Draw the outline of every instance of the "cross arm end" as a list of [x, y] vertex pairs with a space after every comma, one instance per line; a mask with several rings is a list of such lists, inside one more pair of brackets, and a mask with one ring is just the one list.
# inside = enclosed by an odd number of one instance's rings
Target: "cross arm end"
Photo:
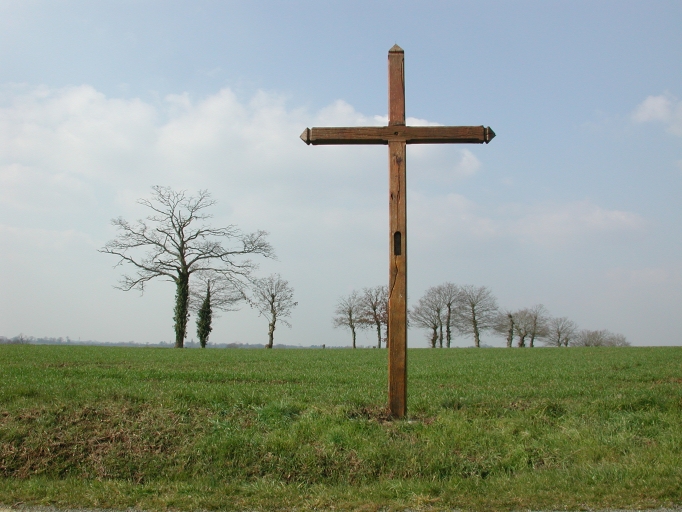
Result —
[[310, 129], [306, 127], [300, 136], [301, 140], [307, 144], [308, 145], [310, 145]]
[[484, 128], [484, 139], [486, 144], [488, 144], [496, 135], [494, 131], [489, 127], [485, 127], [487, 128]]

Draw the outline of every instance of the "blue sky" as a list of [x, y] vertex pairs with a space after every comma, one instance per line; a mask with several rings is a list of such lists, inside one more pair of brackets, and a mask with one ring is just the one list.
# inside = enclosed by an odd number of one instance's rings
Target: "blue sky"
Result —
[[[498, 136], [489, 146], [413, 147], [408, 148], [409, 295], [413, 304], [427, 288], [445, 281], [490, 286], [503, 308], [514, 309], [542, 303], [556, 316], [568, 316], [584, 328], [618, 331], [636, 345], [682, 344], [682, 218], [679, 198], [682, 187], [682, 10], [680, 2], [411, 2], [57, 2], [0, 0], [0, 247], [4, 263], [0, 271], [0, 335], [66, 336], [107, 341], [153, 342], [172, 339], [172, 284], [158, 282], [143, 296], [113, 290], [119, 271], [111, 268], [115, 261], [95, 251], [115, 234], [108, 220], [119, 215], [132, 219], [145, 215], [135, 202], [157, 184], [192, 190], [208, 188], [218, 201], [214, 222], [270, 231], [279, 260], [262, 262], [261, 273], [278, 272], [292, 283], [300, 304], [292, 319], [293, 328], [277, 330], [276, 341], [299, 344], [348, 344], [348, 334], [331, 328], [335, 300], [352, 290], [384, 283], [387, 278], [386, 147], [307, 147], [297, 138], [305, 126], [379, 124], [386, 113], [386, 53], [395, 42], [406, 50], [406, 114], [417, 122], [492, 126]], [[219, 318], [212, 339], [217, 342], [263, 342], [267, 325], [247, 308]], [[425, 346], [424, 334], [412, 329], [409, 346]], [[488, 335], [483, 342], [499, 346], [503, 341]], [[360, 343], [371, 344], [371, 333], [361, 336]]]

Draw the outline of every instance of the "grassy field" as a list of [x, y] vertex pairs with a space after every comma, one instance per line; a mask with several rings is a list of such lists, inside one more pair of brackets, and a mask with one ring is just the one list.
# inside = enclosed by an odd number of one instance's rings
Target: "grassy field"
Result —
[[391, 422], [386, 416], [386, 352], [375, 350], [202, 350], [0, 345], [0, 503], [112, 508], [173, 509], [301, 509], [324, 508], [371, 510], [383, 508], [506, 510], [530, 509], [649, 508], [682, 504], [682, 348], [461, 349], [409, 351], [409, 419]]

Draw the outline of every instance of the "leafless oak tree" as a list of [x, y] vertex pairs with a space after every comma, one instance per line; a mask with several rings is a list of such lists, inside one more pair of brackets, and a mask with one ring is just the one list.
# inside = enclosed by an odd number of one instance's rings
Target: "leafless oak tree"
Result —
[[289, 285], [287, 281], [281, 278], [279, 274], [273, 274], [267, 277], [255, 280], [252, 289], [252, 296], [248, 301], [260, 312], [258, 313], [267, 319], [269, 324], [267, 348], [272, 349], [274, 340], [274, 332], [278, 321], [291, 328], [291, 324], [284, 319], [290, 316], [294, 308], [298, 303], [293, 300], [293, 296], [294, 290]]
[[497, 316], [495, 322], [493, 329], [498, 335], [505, 337], [507, 349], [508, 348], [512, 347], [513, 340], [516, 333], [516, 320], [513, 313], [509, 310], [505, 311], [500, 311]]
[[350, 329], [352, 336], [352, 348], [356, 349], [356, 330], [366, 327], [368, 325], [362, 322], [362, 301], [358, 292], [354, 291], [349, 295], [341, 298], [337, 304], [333, 320], [334, 328], [345, 327]]
[[[434, 293], [427, 292], [409, 312], [409, 316], [412, 322], [418, 327], [424, 328], [430, 330], [430, 336], [428, 336], [430, 348], [435, 348], [439, 339], [439, 327], [442, 335], [442, 320], [441, 316], [442, 310], [442, 306]], [[442, 338], [441, 340], [441, 348], [442, 346]]]
[[274, 256], [273, 249], [266, 239], [267, 232], [243, 233], [234, 226], [211, 228], [203, 222], [212, 217], [204, 211], [215, 203], [207, 191], [200, 191], [196, 197], [187, 195], [185, 191], [175, 191], [168, 187], [154, 186], [151, 199], [141, 199], [137, 202], [153, 212], [145, 219], [132, 224], [120, 217], [111, 221], [119, 231], [119, 235], [104, 246], [100, 252], [117, 256], [119, 260], [116, 266], [126, 264], [133, 266], [134, 274], [121, 277], [118, 288], [126, 291], [137, 289], [143, 292], [146, 283], [155, 278], [167, 279], [175, 283], [176, 291], [174, 315], [175, 347], [183, 348], [189, 314], [190, 292], [190, 278], [195, 272], [210, 271], [220, 275], [240, 290], [248, 284], [256, 264], [244, 256], [251, 255]]
[[480, 347], [480, 333], [493, 328], [495, 323], [498, 312], [497, 302], [490, 289], [483, 286], [478, 287], [470, 285], [461, 286], [455, 310], [456, 319], [456, 323], [460, 332], [464, 334], [473, 335], [475, 347]]
[[547, 336], [545, 340], [546, 345], [558, 347], [568, 347], [575, 337], [578, 329], [577, 324], [566, 317], [560, 317], [558, 318], [551, 318], [548, 323], [548, 327]]
[[530, 308], [525, 308], [517, 311], [512, 314], [515, 325], [515, 330], [518, 340], [517, 345], [520, 349], [526, 347], [527, 338], [529, 342], [528, 346], [532, 348], [536, 339], [542, 339], [548, 334], [547, 325], [548, 317], [546, 314], [546, 309], [541, 305], [537, 305]]
[[431, 325], [426, 325], [425, 318], [432, 319], [437, 322], [436, 338], [433, 342], [433, 348], [437, 342], [440, 348], [443, 348], [444, 334], [444, 327], [447, 322], [446, 318], [450, 312], [450, 323], [452, 323], [452, 308], [454, 301], [453, 297], [449, 312], [445, 302], [445, 294], [441, 286], [428, 288], [415, 309], [415, 317], [417, 325], [428, 329], [432, 328]]
[[571, 346], [581, 347], [602, 346], [618, 346], [616, 347], [631, 346], [624, 335], [613, 333], [607, 330], [599, 330], [595, 331], [585, 330], [580, 330], [572, 342], [570, 342]]
[[532, 307], [527, 310], [529, 325], [529, 347], [533, 348], [536, 339], [540, 340], [546, 337], [548, 333], [549, 314], [543, 304], [539, 304]]
[[526, 340], [531, 334], [534, 328], [533, 325], [533, 320], [529, 308], [524, 308], [513, 313], [513, 317], [515, 320], [515, 328], [518, 341], [517, 342], [517, 347], [522, 348], [526, 348]]
[[361, 297], [361, 313], [360, 315], [362, 323], [373, 326], [377, 332], [377, 348], [381, 348], [382, 338], [382, 325], [387, 328], [388, 320], [388, 291], [387, 286], [377, 286], [369, 288], [364, 288]]

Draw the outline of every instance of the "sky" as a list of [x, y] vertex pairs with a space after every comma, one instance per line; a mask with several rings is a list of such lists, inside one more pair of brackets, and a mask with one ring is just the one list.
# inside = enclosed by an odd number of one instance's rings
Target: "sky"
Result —
[[[150, 197], [154, 184], [189, 192], [207, 189], [218, 203], [211, 209], [213, 226], [235, 225], [244, 231], [267, 230], [278, 259], [260, 259], [259, 277], [278, 272], [294, 289], [298, 305], [290, 320], [293, 327], [278, 326], [274, 343], [338, 346], [351, 344], [349, 332], [332, 328], [336, 301], [355, 290], [388, 283], [388, 162], [386, 146], [307, 147], [298, 137], [307, 126], [385, 125], [387, 112], [387, 51], [396, 43], [405, 50], [407, 124], [486, 125], [498, 135], [489, 145], [408, 146], [408, 300], [413, 305], [429, 287], [446, 282], [490, 287], [501, 308], [511, 310], [543, 304], [553, 316], [570, 318], [582, 328], [623, 333], [633, 345], [681, 345], [682, 337], [682, 4], [678, 1], [373, 1], [84, 1], [0, 0], [0, 335], [150, 343], [173, 340], [173, 283], [154, 281], [143, 294], [114, 289], [125, 268], [114, 268], [117, 259], [97, 251], [117, 234], [110, 219], [121, 216], [131, 221], [148, 215], [136, 200]], [[216, 319], [210, 341], [218, 343], [264, 343], [267, 339], [267, 321], [247, 306]], [[426, 332], [410, 328], [409, 347], [427, 347]], [[502, 347], [505, 340], [485, 332], [483, 344]], [[358, 344], [373, 344], [373, 332], [362, 332]], [[455, 346], [472, 346], [471, 339], [458, 337]], [[188, 341], [195, 337], [192, 318]]]

